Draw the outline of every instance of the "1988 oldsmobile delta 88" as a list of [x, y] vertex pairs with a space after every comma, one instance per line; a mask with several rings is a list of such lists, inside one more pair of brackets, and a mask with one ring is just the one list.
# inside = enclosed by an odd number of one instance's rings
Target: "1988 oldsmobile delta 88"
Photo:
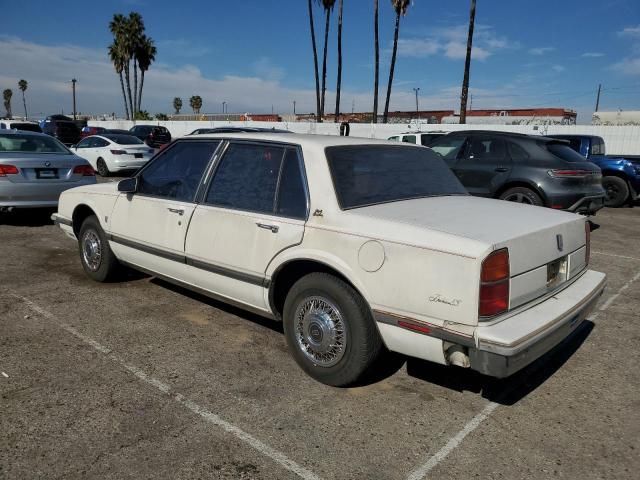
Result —
[[283, 321], [286, 340], [297, 363], [313, 378], [331, 385], [351, 385], [369, 368], [383, 348], [438, 363], [465, 366], [496, 377], [505, 377], [529, 364], [566, 338], [586, 318], [605, 288], [605, 274], [589, 270], [589, 225], [582, 216], [543, 208], [469, 196], [441, 159], [427, 148], [366, 139], [267, 133], [210, 135], [179, 139], [145, 166], [134, 178], [115, 183], [78, 188], [63, 193], [55, 220], [70, 237], [78, 239], [82, 265], [88, 276], [101, 282], [112, 278], [120, 263]]

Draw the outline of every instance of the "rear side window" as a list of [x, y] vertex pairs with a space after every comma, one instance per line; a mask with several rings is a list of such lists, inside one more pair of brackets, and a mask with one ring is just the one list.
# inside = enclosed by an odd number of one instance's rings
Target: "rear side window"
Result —
[[429, 146], [437, 139], [443, 135], [437, 134], [422, 134], [421, 137], [421, 144], [424, 146]]
[[562, 143], [556, 143], [551, 142], [543, 146], [556, 157], [568, 162], [584, 162], [585, 158], [581, 155], [572, 149], [569, 145]]
[[509, 153], [513, 161], [518, 162], [524, 162], [531, 158], [530, 157], [526, 150], [516, 143], [512, 142], [508, 142], [508, 147]]
[[239, 210], [300, 219], [307, 219], [307, 200], [301, 161], [296, 148], [280, 146], [252, 144], [231, 144], [218, 166], [206, 198], [206, 204]]
[[402, 139], [402, 142], [416, 144], [416, 136], [414, 135], [404, 135]]

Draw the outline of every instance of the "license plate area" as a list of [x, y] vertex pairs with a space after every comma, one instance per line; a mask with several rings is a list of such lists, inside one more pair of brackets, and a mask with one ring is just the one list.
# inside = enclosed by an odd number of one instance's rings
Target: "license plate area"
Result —
[[567, 279], [568, 268], [568, 264], [567, 257], [565, 256], [547, 264], [547, 289], [553, 289], [562, 283]]
[[56, 169], [35, 169], [37, 179], [58, 179], [58, 170]]
[[141, 153], [135, 153], [134, 156], [134, 158], [143, 158], [143, 154]]

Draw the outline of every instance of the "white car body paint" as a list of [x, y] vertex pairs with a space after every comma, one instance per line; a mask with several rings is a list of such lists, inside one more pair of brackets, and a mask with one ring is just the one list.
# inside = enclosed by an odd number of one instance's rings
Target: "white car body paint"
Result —
[[[506, 356], [528, 357], [527, 363], [549, 350], [554, 345], [539, 345], [534, 353], [527, 353], [532, 336], [542, 341], [570, 333], [582, 321], [604, 289], [605, 275], [587, 270], [585, 262], [585, 218], [575, 214], [543, 208], [469, 196], [451, 196], [414, 199], [346, 210], [340, 210], [324, 151], [326, 147], [340, 145], [389, 145], [389, 142], [354, 138], [282, 134], [226, 134], [222, 135], [199, 135], [198, 139], [254, 140], [295, 144], [302, 152], [309, 197], [309, 217], [304, 221], [118, 192], [116, 184], [105, 184], [69, 190], [61, 195], [58, 217], [69, 224], [78, 205], [86, 205], [96, 213], [106, 233], [140, 245], [109, 242], [116, 256], [129, 264], [226, 299], [268, 316], [278, 316], [270, 303], [269, 288], [279, 269], [290, 261], [307, 260], [320, 263], [340, 273], [362, 295], [375, 316], [383, 340], [389, 349], [446, 365], [446, 349], [458, 342], [470, 351], [504, 340]], [[508, 247], [510, 266], [510, 310], [486, 322], [478, 317], [480, 274], [483, 260], [493, 251]], [[363, 268], [359, 253], [364, 245], [373, 241], [385, 252], [380, 268]], [[565, 258], [566, 281], [554, 289], [547, 288], [547, 263]], [[399, 326], [402, 320], [423, 326], [427, 332], [418, 333]], [[138, 247], [142, 245], [167, 252], [163, 257]], [[376, 248], [376, 262], [380, 263], [380, 249]], [[259, 225], [277, 228], [277, 233]], [[70, 234], [72, 227], [61, 225]], [[403, 148], [422, 148], [405, 144]], [[171, 256], [186, 258], [179, 262]]]
[[[100, 135], [94, 135], [81, 140], [76, 146], [72, 147], [72, 151], [77, 155], [87, 160], [96, 171], [98, 159], [103, 159], [107, 167], [110, 172], [117, 172], [125, 170], [136, 170], [144, 166], [154, 156], [154, 149], [143, 143], [127, 145], [122, 145], [114, 142], [108, 138]], [[92, 138], [99, 139], [103, 142], [108, 142], [108, 145], [95, 148], [82, 146], [85, 141]], [[111, 151], [124, 152], [124, 153], [115, 154]]]

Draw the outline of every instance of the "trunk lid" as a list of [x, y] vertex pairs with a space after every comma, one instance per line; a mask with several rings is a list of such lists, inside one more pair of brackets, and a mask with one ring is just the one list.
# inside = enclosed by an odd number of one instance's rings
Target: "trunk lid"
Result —
[[5, 164], [12, 165], [18, 168], [18, 173], [9, 175], [2, 179], [14, 183], [43, 183], [76, 182], [83, 174], [74, 174], [73, 170], [75, 166], [89, 164], [84, 159], [72, 154], [32, 154], [4, 152], [0, 160], [0, 164]]

